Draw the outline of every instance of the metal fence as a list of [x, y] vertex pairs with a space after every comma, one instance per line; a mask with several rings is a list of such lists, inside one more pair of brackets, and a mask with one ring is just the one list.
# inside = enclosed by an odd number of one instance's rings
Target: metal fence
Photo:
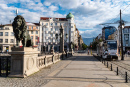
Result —
[[11, 66], [11, 56], [0, 56], [0, 77], [7, 77], [9, 75]]

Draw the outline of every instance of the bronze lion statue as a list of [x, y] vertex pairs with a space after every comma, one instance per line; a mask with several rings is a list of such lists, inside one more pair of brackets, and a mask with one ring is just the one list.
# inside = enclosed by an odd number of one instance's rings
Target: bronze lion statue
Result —
[[19, 42], [22, 41], [23, 48], [24, 47], [28, 47], [33, 45], [31, 41], [29, 33], [27, 32], [27, 28], [25, 19], [20, 15], [17, 15], [14, 19], [13, 23], [12, 23], [14, 35], [16, 39], [16, 46], [19, 46]]

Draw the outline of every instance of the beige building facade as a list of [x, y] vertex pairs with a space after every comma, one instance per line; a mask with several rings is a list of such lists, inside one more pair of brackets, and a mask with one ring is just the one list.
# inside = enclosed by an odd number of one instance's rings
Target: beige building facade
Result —
[[0, 51], [3, 52], [7, 52], [11, 51], [11, 47], [14, 46], [16, 41], [14, 40], [14, 36], [12, 24], [8, 24], [4, 25], [0, 25]]
[[[11, 50], [11, 46], [12, 48], [15, 44], [16, 46], [16, 40], [14, 36], [12, 24], [7, 24], [3, 25], [0, 25], [0, 52], [10, 52]], [[27, 26], [27, 30], [30, 35], [31, 40], [33, 41], [33, 45], [34, 47], [38, 47], [39, 45], [38, 46], [39, 40], [39, 23], [31, 23], [27, 22], [26, 24]], [[22, 46], [22, 45], [21, 41], [19, 45]]]
[[35, 47], [38, 47], [39, 45], [39, 34], [40, 28], [38, 27], [40, 27], [39, 23], [32, 23], [28, 22], [26, 23], [27, 27], [27, 30], [33, 43], [34, 48]]

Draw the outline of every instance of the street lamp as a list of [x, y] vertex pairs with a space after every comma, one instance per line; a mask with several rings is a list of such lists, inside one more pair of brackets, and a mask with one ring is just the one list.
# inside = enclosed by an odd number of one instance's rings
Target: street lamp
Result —
[[68, 34], [64, 35], [66, 36], [66, 41], [67, 43], [68, 35]]
[[124, 27], [124, 23], [121, 22], [121, 27], [120, 25], [121, 29], [121, 60], [124, 60], [124, 56], [123, 51], [124, 53], [123, 48], [123, 41], [122, 34], [122, 30]]
[[[43, 46], [45, 48], [44, 45], [44, 28], [46, 28], [46, 25], [43, 25], [42, 28], [42, 45], [40, 44], [42, 48], [41, 51], [42, 49], [41, 54], [43, 53]], [[40, 41], [40, 43], [41, 43], [41, 42]], [[45, 49], [45, 50], [46, 50], [47, 49]]]
[[[121, 14], [121, 9], [120, 11], [120, 22], [121, 34], [121, 60], [124, 60], [123, 50], [123, 46], [122, 33], [122, 28], [124, 28], [124, 21], [122, 21]], [[122, 22], [123, 22], [123, 23], [122, 24]]]
[[59, 34], [62, 39], [62, 33]]
[[66, 41], [66, 50], [67, 52], [68, 45], [67, 41], [68, 37], [68, 34], [65, 34], [66, 38], [65, 43]]
[[58, 34], [55, 34], [56, 38], [56, 42], [57, 40], [56, 44], [58, 44]]

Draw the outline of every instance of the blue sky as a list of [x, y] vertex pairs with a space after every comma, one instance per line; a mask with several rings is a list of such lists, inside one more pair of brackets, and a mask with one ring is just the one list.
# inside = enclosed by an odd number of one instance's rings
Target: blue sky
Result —
[[[127, 21], [130, 22], [130, 8], [129, 3], [130, 5], [130, 0], [0, 0], [0, 15], [1, 19], [0, 20], [0, 24], [8, 24], [10, 20], [13, 21], [13, 20], [16, 15], [15, 12], [17, 8], [19, 12], [19, 15], [22, 15], [28, 23], [29, 22], [36, 22], [38, 23], [40, 19], [40, 17], [66, 17], [66, 16], [70, 11], [74, 16], [76, 26], [79, 30], [82, 37], [95, 37], [99, 34], [101, 33], [101, 29], [103, 26], [98, 24], [107, 23], [112, 23], [118, 20], [119, 20], [119, 14], [120, 8], [122, 11], [122, 18]], [[130, 25], [130, 24], [126, 24], [126, 25]], [[118, 23], [117, 25], [114, 26], [118, 26]]]

